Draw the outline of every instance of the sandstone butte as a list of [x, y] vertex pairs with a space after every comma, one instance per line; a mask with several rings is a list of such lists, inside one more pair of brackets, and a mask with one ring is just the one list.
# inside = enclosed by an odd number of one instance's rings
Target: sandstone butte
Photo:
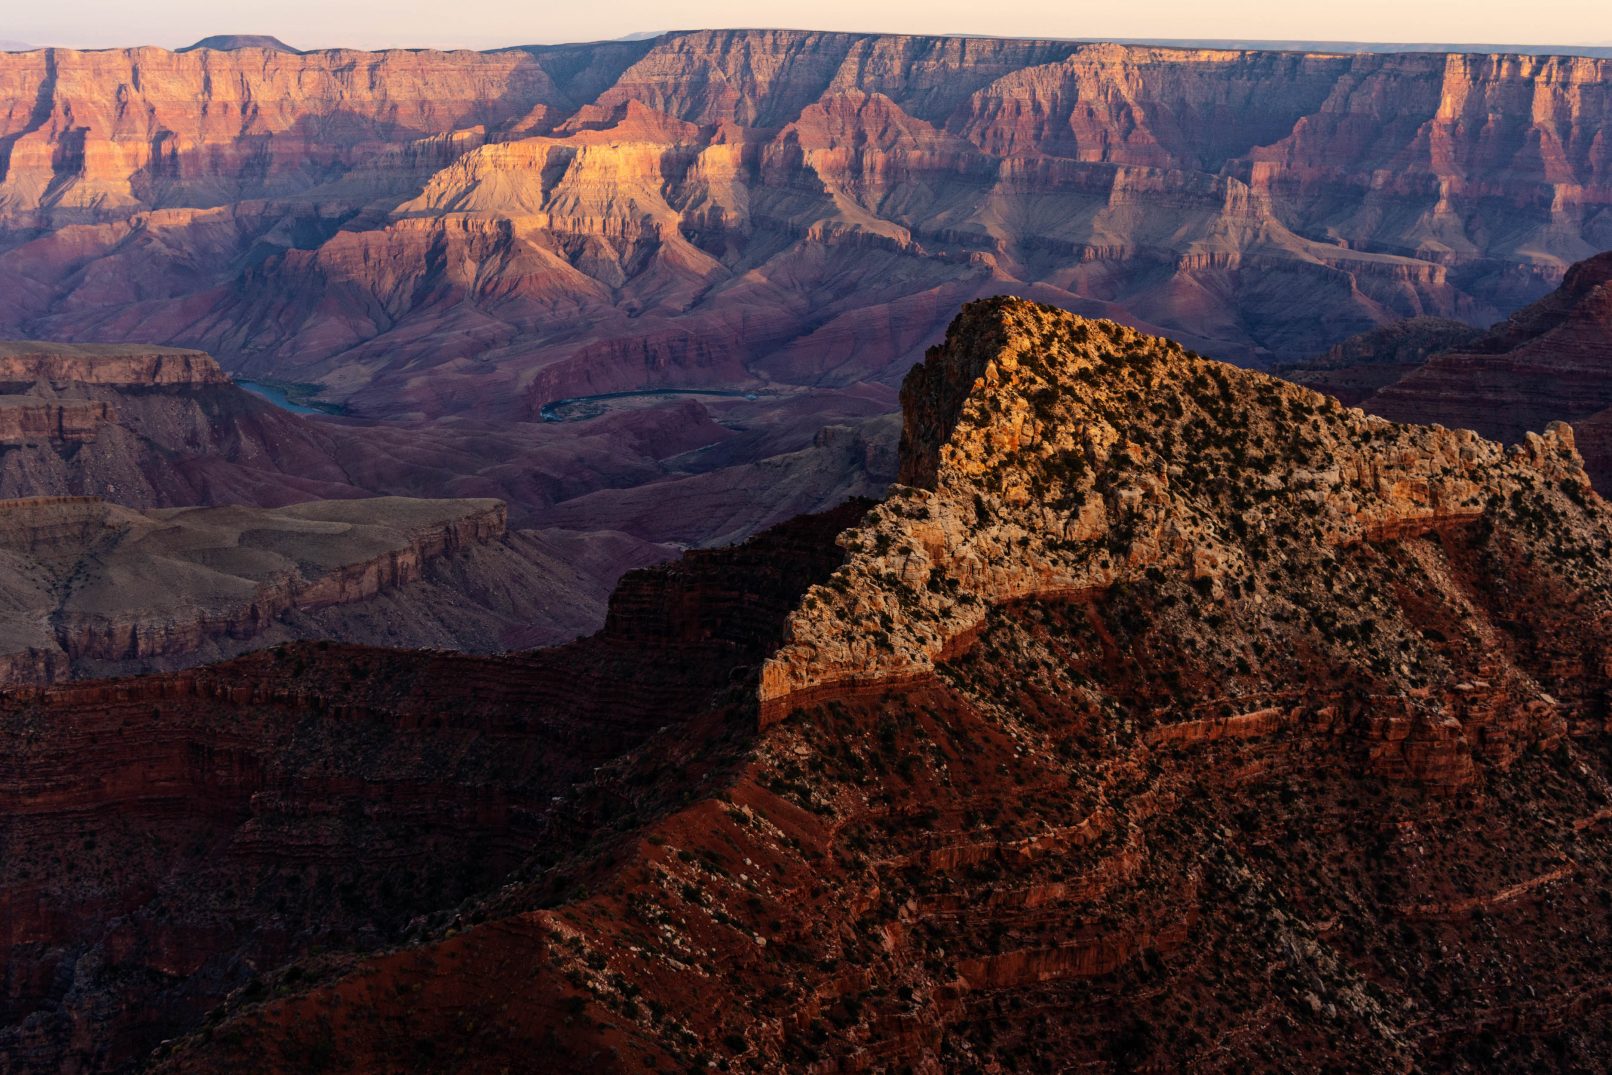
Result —
[[1595, 1069], [1612, 1049], [1608, 711], [1612, 520], [1561, 423], [1506, 448], [1465, 431], [1388, 423], [1281, 380], [1199, 358], [1179, 344], [1017, 299], [971, 303], [904, 386], [901, 480], [885, 501], [797, 519], [742, 544], [627, 576], [600, 634], [557, 650], [493, 659], [298, 645], [176, 675], [54, 688], [0, 701], [6, 997], [0, 1047], [16, 1071], [104, 1070], [148, 1056], [155, 1072], [528, 1069], [798, 1071]]

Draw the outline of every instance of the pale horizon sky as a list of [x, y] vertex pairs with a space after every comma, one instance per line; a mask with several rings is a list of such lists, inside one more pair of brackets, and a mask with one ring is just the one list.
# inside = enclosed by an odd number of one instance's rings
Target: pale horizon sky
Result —
[[0, 41], [87, 48], [141, 45], [180, 47], [212, 33], [269, 33], [298, 48], [464, 47], [482, 49], [513, 45], [608, 39], [639, 32], [718, 27], [779, 27], [919, 34], [974, 34], [1007, 37], [1201, 39], [1588, 46], [1612, 44], [1612, 9], [1605, 0], [1351, 0], [1342, 4], [1294, 0], [1128, 0], [1082, 3], [1077, 0], [779, 0], [767, 5], [726, 0], [676, 4], [636, 0], [594, 4], [533, 2], [526, 0], [186, 0], [53, 0], [0, 16]]

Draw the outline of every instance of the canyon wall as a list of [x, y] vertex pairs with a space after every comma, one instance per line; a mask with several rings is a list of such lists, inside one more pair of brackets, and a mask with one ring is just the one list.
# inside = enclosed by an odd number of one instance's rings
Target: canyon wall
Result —
[[182, 386], [197, 387], [228, 384], [229, 378], [210, 355], [200, 351], [121, 344], [71, 344], [37, 341], [0, 341], [0, 385], [27, 387], [43, 382], [59, 388], [74, 384], [139, 388]]
[[[142, 341], [210, 350], [226, 370], [343, 406], [346, 420], [294, 423], [221, 407], [170, 429], [168, 443], [218, 445], [175, 466], [120, 466], [119, 428], [138, 424], [140, 408], [108, 398], [118, 421], [54, 399], [0, 420], [13, 450], [0, 466], [0, 494], [113, 495], [129, 504], [280, 503], [357, 493], [502, 498], [519, 528], [616, 529], [653, 544], [725, 542], [848, 495], [878, 495], [893, 475], [890, 437], [899, 381], [965, 300], [1008, 292], [1175, 337], [1191, 348], [1254, 365], [1292, 360], [1406, 315], [1485, 324], [1549, 291], [1568, 265], [1610, 245], [1608, 60], [1579, 56], [1312, 53], [766, 31], [709, 31], [622, 42], [471, 53], [225, 50], [45, 50], [0, 56], [0, 332], [75, 341]], [[28, 442], [41, 428], [87, 448], [81, 466]]]
[[1397, 323], [1346, 342], [1327, 354], [1283, 373], [1392, 420], [1428, 422], [1473, 429], [1485, 436], [1514, 443], [1556, 419], [1573, 422], [1588, 471], [1599, 488], [1612, 481], [1612, 281], [1612, 253], [1603, 253], [1571, 266], [1559, 288], [1483, 332], [1419, 320]]
[[[146, 345], [0, 341], [0, 497], [8, 498], [1, 546], [20, 555], [0, 568], [0, 588], [12, 596], [18, 629], [3, 636], [8, 683], [47, 682], [65, 675], [126, 673], [219, 659], [247, 647], [311, 637], [492, 652], [561, 642], [598, 628], [610, 590], [623, 572], [665, 558], [672, 548], [581, 517], [556, 526], [553, 501], [652, 477], [654, 460], [700, 445], [699, 436], [727, 432], [708, 420], [656, 438], [657, 422], [625, 438], [608, 429], [534, 446], [523, 426], [429, 431], [295, 415], [235, 385], [208, 354]], [[203, 523], [203, 545], [220, 558], [232, 524], [279, 534], [310, 500], [330, 501], [315, 511], [359, 534], [384, 532], [399, 521], [395, 505], [445, 496], [513, 506], [515, 518], [443, 544], [422, 532], [381, 548], [355, 540], [307, 576], [289, 565], [296, 560], [319, 561], [321, 551], [241, 559], [236, 591], [214, 593], [224, 577], [206, 565], [186, 564], [170, 595], [199, 604], [148, 609], [139, 602], [164, 588], [146, 575], [164, 564], [182, 570], [160, 540], [126, 539], [165, 526], [190, 535]], [[753, 495], [778, 500], [774, 518], [846, 493], [858, 463], [825, 450], [797, 456], [795, 488]], [[742, 537], [757, 524], [743, 497], [731, 497], [727, 530]], [[76, 496], [94, 537], [52, 529]], [[238, 513], [178, 514], [165, 524], [166, 509], [235, 505]], [[82, 600], [90, 582], [109, 589], [89, 607]], [[392, 563], [383, 558], [418, 543], [419, 549]], [[813, 473], [831, 469], [815, 491]]]
[[484, 53], [48, 50], [0, 56], [0, 280], [13, 296], [0, 330], [78, 340], [148, 339], [208, 347], [232, 370], [324, 386], [328, 396], [372, 415], [531, 414], [552, 399], [649, 387], [892, 384], [965, 299], [1008, 290], [1176, 335], [1189, 345], [1254, 364], [1312, 354], [1357, 331], [1413, 314], [1486, 322], [1548, 290], [1570, 263], [1611, 244], [1612, 151], [1597, 134], [1612, 120], [1609, 61], [1589, 57], [1443, 54], [1339, 55], [766, 31], [706, 31], [635, 42]]

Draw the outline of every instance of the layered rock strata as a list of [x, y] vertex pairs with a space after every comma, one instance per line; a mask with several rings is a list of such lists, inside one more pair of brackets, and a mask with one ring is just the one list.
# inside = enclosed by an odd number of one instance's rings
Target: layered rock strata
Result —
[[[1605, 888], [1612, 880], [1607, 760], [1612, 524], [1562, 425], [1506, 449], [1466, 433], [1373, 420], [1310, 391], [1202, 359], [1169, 342], [1012, 299], [971, 305], [906, 387], [905, 483], [882, 505], [785, 530], [790, 540], [701, 556], [623, 588], [604, 636], [545, 658], [565, 665], [569, 744], [598, 742], [582, 730], [597, 712], [662, 730], [570, 786], [538, 837], [513, 824], [501, 830], [532, 853], [483, 894], [422, 923], [405, 944], [373, 954], [293, 959], [153, 1059], [156, 1071], [486, 1069], [531, 1063], [611, 1071], [1093, 1068], [1530, 1070], [1595, 1066], [1608, 1048]], [[23, 728], [83, 729], [124, 689], [161, 730], [190, 688], [159, 680], [31, 698]], [[392, 656], [414, 703], [409, 728], [455, 727], [482, 683]], [[489, 662], [513, 707], [540, 725], [499, 724], [499, 753], [514, 756], [545, 735], [554, 689], [520, 678], [521, 662]], [[218, 712], [254, 713], [251, 677], [228, 667], [205, 673]], [[325, 670], [275, 697], [290, 720], [326, 707]], [[355, 706], [376, 704], [372, 672], [340, 686]], [[793, 597], [750, 580], [795, 566]], [[57, 1060], [42, 1032], [26, 1056]], [[324, 770], [350, 764], [334, 745]]]
[[[66, 674], [116, 674], [218, 659], [244, 647], [310, 637], [491, 652], [561, 642], [598, 628], [610, 589], [623, 572], [672, 555], [666, 536], [695, 541], [719, 535], [677, 520], [659, 496], [658, 513], [636, 526], [632, 520], [561, 519], [551, 505], [629, 480], [648, 481], [658, 459], [700, 446], [727, 431], [709, 420], [672, 429], [678, 414], [639, 427], [630, 438], [605, 429], [534, 448], [524, 428], [454, 429], [451, 436], [296, 415], [245, 391], [206, 353], [132, 344], [83, 345], [17, 340], [0, 343], [0, 497], [24, 501], [5, 510], [11, 530], [49, 529], [41, 497], [87, 497], [99, 525], [122, 505], [143, 534], [157, 511], [180, 507], [240, 504], [243, 515], [283, 531], [289, 517], [252, 510], [365, 497], [369, 506], [321, 508], [329, 519], [382, 531], [397, 522], [384, 505], [444, 496], [513, 502], [516, 524], [386, 574], [385, 584], [329, 601], [291, 595], [292, 574], [270, 585], [274, 565], [250, 564], [229, 596], [213, 603], [179, 583], [175, 599], [197, 597], [203, 606], [177, 613], [164, 606], [148, 623], [133, 592], [86, 613], [60, 573], [26, 562], [7, 563], [0, 589], [20, 597], [5, 682], [48, 682]], [[859, 460], [826, 450], [790, 457], [799, 478], [791, 489], [758, 491], [752, 499], [783, 501], [760, 512], [733, 495], [733, 475], [712, 475], [705, 483], [728, 490], [727, 527], [740, 538], [765, 521], [818, 505], [856, 483]], [[127, 569], [144, 555], [145, 540], [117, 545], [119, 560], [109, 565], [87, 539], [64, 542], [58, 557], [90, 573]], [[358, 570], [370, 556], [355, 544], [344, 562]], [[166, 562], [164, 552], [146, 560], [145, 572]], [[202, 589], [223, 583], [215, 572]], [[149, 577], [133, 587], [153, 590]]]
[[74, 385], [108, 386], [125, 388], [186, 387], [216, 386], [229, 383], [229, 378], [210, 355], [195, 350], [123, 344], [69, 344], [53, 341], [0, 341], [0, 385], [26, 388], [43, 383], [59, 389]]
[[[8, 688], [47, 682], [74, 670], [146, 669], [200, 661], [292, 636], [316, 634], [334, 613], [422, 583], [446, 561], [464, 561], [508, 540], [506, 508], [500, 501], [365, 500], [321, 501], [278, 508], [186, 508], [140, 513], [98, 499], [58, 497], [0, 501], [0, 542], [6, 610], [0, 618], [0, 682]], [[412, 625], [404, 618], [396, 641], [406, 641]], [[415, 616], [432, 625], [435, 613], [424, 607]], [[474, 609], [474, 594], [462, 599]]]
[[655, 385], [836, 384], [896, 379], [963, 299], [1009, 289], [1172, 333], [1244, 363], [1296, 359], [1396, 316], [1435, 315], [1480, 323], [1541, 295], [1570, 263], [1607, 244], [1604, 209], [1612, 200], [1607, 60], [1587, 56], [1343, 54], [763, 31], [703, 31], [650, 40], [487, 52], [43, 50], [0, 57], [0, 282], [10, 288], [9, 331], [84, 339], [155, 339], [209, 347], [233, 370], [325, 385], [333, 396], [378, 416], [480, 410]]
[[1584, 427], [1586, 459], [1596, 479], [1612, 480], [1612, 441], [1607, 431], [1612, 422], [1612, 256], [1610, 251], [1572, 266], [1557, 291], [1518, 312], [1469, 343], [1434, 354], [1424, 364], [1366, 398], [1361, 405], [1396, 420], [1436, 421], [1478, 429], [1483, 435], [1511, 440], [1551, 419], [1569, 420]]
[[[207, 1010], [233, 991], [260, 998], [297, 986], [302, 971], [276, 985], [258, 976], [289, 961], [392, 947], [456, 917], [451, 909], [544, 853], [633, 824], [634, 807], [573, 802], [571, 787], [655, 742], [698, 769], [679, 745], [684, 738], [728, 733], [711, 707], [733, 704], [730, 674], [776, 643], [785, 610], [843, 556], [829, 540], [859, 509], [786, 526], [745, 549], [693, 554], [675, 566], [628, 576], [613, 600], [609, 626], [596, 637], [559, 649], [496, 659], [303, 643], [177, 674], [6, 692], [0, 702], [0, 953], [0, 1067], [9, 1073], [134, 1070], [159, 1042], [198, 1025]], [[320, 1066], [314, 1054], [287, 1063]]]
[[1475, 429], [1486, 437], [1513, 441], [1553, 420], [1573, 421], [1589, 472], [1599, 485], [1612, 479], [1612, 332], [1612, 252], [1572, 265], [1559, 289], [1482, 332], [1409, 320], [1345, 342], [1332, 352], [1288, 371], [1298, 380], [1394, 420], [1432, 422]]

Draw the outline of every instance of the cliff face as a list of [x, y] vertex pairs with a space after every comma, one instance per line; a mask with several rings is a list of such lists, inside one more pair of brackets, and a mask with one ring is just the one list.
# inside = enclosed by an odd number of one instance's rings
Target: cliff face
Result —
[[0, 397], [0, 444], [19, 445], [41, 443], [81, 444], [95, 441], [102, 427], [115, 421], [115, 412], [109, 403], [94, 401], [51, 402], [14, 397]]
[[0, 114], [0, 209], [12, 219], [46, 219], [58, 224], [89, 222], [151, 209], [216, 205], [249, 197], [302, 191], [420, 137], [506, 121], [560, 92], [533, 56], [521, 53], [325, 52], [311, 58], [270, 49], [182, 52], [139, 48], [92, 51], [45, 49], [6, 56]]
[[[664, 724], [661, 734], [568, 789], [534, 856], [448, 923], [433, 919], [396, 951], [307, 961], [231, 998], [207, 1028], [162, 1051], [156, 1070], [303, 1069], [498, 1068], [540, 1056], [553, 1066], [634, 1072], [716, 1064], [751, 1070], [1003, 1069], [1029, 1065], [1285, 1070], [1326, 1066], [1492, 1070], [1593, 1066], [1607, 1048], [1604, 887], [1612, 881], [1607, 760], [1612, 514], [1591, 490], [1565, 425], [1506, 449], [1463, 432], [1390, 425], [1295, 386], [1198, 358], [1172, 343], [1014, 299], [972, 304], [905, 387], [904, 484], [883, 504], [778, 532], [789, 540], [701, 556], [623, 587], [601, 640], [555, 653], [583, 698]], [[749, 580], [809, 563], [786, 602]], [[459, 704], [450, 678], [434, 675], [421, 715]], [[61, 692], [47, 726], [69, 730], [90, 717]], [[255, 705], [216, 670], [220, 706]], [[553, 694], [505, 676], [541, 715]], [[717, 696], [678, 688], [720, 666]]]
[[[1542, 294], [1569, 263], [1610, 242], [1604, 211], [1612, 196], [1608, 61], [1582, 57], [1309, 54], [764, 31], [710, 31], [623, 43], [493, 53], [45, 50], [0, 57], [0, 217], [12, 230], [0, 263], [12, 330], [75, 339], [145, 338], [208, 346], [232, 369], [327, 385], [334, 396], [375, 414], [529, 410], [557, 398], [658, 385], [840, 384], [895, 379], [964, 298], [1011, 289], [1173, 333], [1246, 363], [1300, 357], [1393, 317], [1429, 314], [1481, 322]], [[876, 339], [849, 339], [851, 326], [888, 326]]]
[[204, 352], [133, 344], [71, 344], [37, 341], [4, 341], [0, 351], [0, 496], [24, 498], [52, 495], [104, 497], [132, 507], [162, 507], [220, 502], [242, 502], [276, 506], [317, 497], [363, 496], [361, 449], [343, 445], [341, 436], [267, 404], [235, 386], [214, 359]]
[[58, 389], [73, 384], [135, 388], [179, 386], [197, 387], [228, 384], [230, 380], [211, 356], [199, 351], [120, 344], [93, 344], [73, 345], [56, 342], [30, 341], [0, 341], [0, 384], [31, 386], [42, 381]]

